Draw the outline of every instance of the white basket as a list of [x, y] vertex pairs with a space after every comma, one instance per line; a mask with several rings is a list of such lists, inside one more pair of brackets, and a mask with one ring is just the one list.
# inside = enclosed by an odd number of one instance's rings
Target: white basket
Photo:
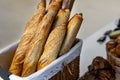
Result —
[[68, 64], [69, 63], [74, 60], [74, 59], [80, 55], [82, 44], [82, 40], [77, 39], [77, 43], [70, 49], [72, 50], [70, 50], [64, 55], [60, 57], [44, 68], [43, 69], [36, 72], [27, 77], [20, 77], [10, 73], [7, 71], [9, 67], [13, 57], [15, 51], [19, 42], [16, 42], [7, 47], [0, 51], [0, 67], [1, 65], [0, 70], [0, 80], [3, 78], [3, 80], [47, 80], [54, 76], [56, 74], [63, 69], [63, 64], [64, 62]]

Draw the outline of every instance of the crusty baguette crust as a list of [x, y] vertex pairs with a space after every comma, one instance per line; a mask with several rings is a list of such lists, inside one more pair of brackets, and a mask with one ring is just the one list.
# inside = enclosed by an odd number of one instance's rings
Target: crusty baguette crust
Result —
[[67, 28], [67, 32], [66, 37], [62, 46], [59, 56], [60, 56], [66, 53], [72, 46], [74, 41], [75, 41], [77, 33], [78, 33], [80, 27], [83, 20], [82, 15], [78, 14], [76, 14], [76, 16], [75, 14], [69, 22]]
[[56, 1], [59, 2], [63, 2], [63, 0], [50, 0], [49, 4], [51, 4], [51, 3]]
[[16, 75], [20, 76], [21, 75], [22, 67], [24, 60], [25, 56], [27, 53], [29, 44], [34, 35], [35, 31], [37, 28], [38, 23], [41, 21], [45, 13], [46, 12], [45, 7], [44, 7], [40, 4], [39, 3], [39, 7], [36, 12], [33, 16], [31, 20], [27, 23], [24, 33], [21, 39], [17, 49], [13, 58], [12, 64], [11, 65], [9, 69], [10, 72]]
[[42, 6], [46, 8], [46, 0], [41, 0], [37, 7], [38, 8]]
[[37, 65], [39, 58], [41, 55], [43, 51], [43, 50], [46, 40], [48, 37], [49, 32], [54, 19], [57, 14], [57, 13], [60, 8], [60, 3], [58, 2], [54, 2], [50, 4], [47, 10], [47, 11], [46, 15], [45, 15], [40, 23], [41, 24], [39, 24], [34, 37], [30, 44], [28, 52], [28, 54], [26, 55], [23, 67], [22, 76], [27, 76], [33, 73], [37, 70]]
[[54, 21], [53, 27], [54, 29], [57, 25], [58, 26], [62, 24], [65, 24], [66, 25], [69, 19], [70, 14], [70, 10], [68, 9], [60, 9]]
[[51, 3], [58, 2], [60, 4], [60, 8], [62, 8], [62, 4], [63, 0], [50, 0], [47, 10], [49, 10], [49, 7]]
[[39, 60], [38, 64], [38, 68], [37, 69], [39, 70], [50, 64], [50, 63], [56, 59], [61, 47], [63, 40], [65, 36], [66, 30], [66, 25], [62, 25], [55, 27], [50, 34], [45, 45], [43, 53]]

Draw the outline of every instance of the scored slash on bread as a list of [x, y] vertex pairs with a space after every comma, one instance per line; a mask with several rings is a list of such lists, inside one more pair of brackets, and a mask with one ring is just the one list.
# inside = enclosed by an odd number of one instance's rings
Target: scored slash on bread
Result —
[[43, 2], [43, 0], [37, 5], [40, 7], [38, 7], [36, 12], [33, 16], [31, 20], [27, 23], [25, 30], [22, 37], [20, 41], [17, 49], [14, 55], [11, 66], [10, 65], [9, 71], [12, 73], [20, 76], [21, 74], [23, 64], [25, 56], [26, 55], [28, 50], [29, 44], [31, 41], [31, 40], [33, 37], [35, 33], [35, 29], [36, 30], [39, 23], [42, 19], [45, 14], [46, 10], [45, 11], [45, 6], [43, 6], [45, 2], [44, 3], [45, 0]]

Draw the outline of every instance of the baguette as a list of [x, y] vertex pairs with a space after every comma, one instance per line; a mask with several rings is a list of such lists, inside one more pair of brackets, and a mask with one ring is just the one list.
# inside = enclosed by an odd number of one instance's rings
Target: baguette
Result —
[[33, 73], [37, 70], [37, 65], [39, 57], [42, 55], [43, 49], [47, 38], [52, 24], [56, 15], [57, 15], [57, 13], [60, 8], [60, 2], [56, 2], [58, 1], [51, 3], [48, 7], [46, 15], [44, 16], [42, 20], [39, 24], [34, 37], [30, 44], [28, 52], [28, 54], [26, 55], [23, 67], [22, 76], [24, 76], [24, 77], [29, 75]]
[[22, 67], [24, 60], [25, 56], [27, 53], [28, 47], [30, 42], [33, 37], [38, 24], [42, 19], [46, 11], [44, 6], [40, 4], [43, 4], [45, 2], [42, 0], [38, 6], [39, 6], [37, 9], [36, 13], [34, 14], [32, 18], [27, 24], [23, 35], [20, 41], [17, 49], [13, 58], [12, 63], [9, 69], [10, 72], [16, 75], [20, 76], [21, 75]]
[[66, 37], [62, 46], [59, 56], [60, 56], [66, 53], [72, 46], [74, 41], [75, 41], [77, 33], [78, 33], [80, 27], [83, 20], [82, 15], [83, 14], [77, 14], [72, 17], [72, 18], [69, 22], [67, 28], [67, 32]]
[[37, 69], [39, 70], [43, 68], [49, 64], [56, 59], [60, 50], [63, 40], [65, 36], [66, 30], [66, 25], [58, 25], [60, 26], [55, 27], [51, 32], [49, 36], [45, 45], [43, 53], [39, 60], [38, 64], [38, 68]]

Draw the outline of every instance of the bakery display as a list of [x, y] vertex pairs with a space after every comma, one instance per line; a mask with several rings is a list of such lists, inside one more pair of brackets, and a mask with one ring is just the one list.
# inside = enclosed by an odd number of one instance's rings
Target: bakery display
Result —
[[[49, 4], [47, 6], [46, 1], [47, 0], [41, 0], [39, 4], [38, 2], [37, 9], [34, 15], [26, 25], [25, 29], [21, 38], [18, 46], [16, 50], [11, 64], [9, 70], [12, 73], [20, 77], [21, 78], [26, 78], [30, 76], [30, 78], [32, 73], [38, 72], [43, 69], [43, 74], [48, 65], [49, 65], [58, 58], [58, 61], [62, 57], [67, 54], [68, 51], [73, 47], [76, 41], [76, 37], [79, 30], [83, 21], [83, 14], [81, 13], [75, 13], [75, 15], [71, 16], [72, 8], [75, 0], [50, 0]], [[106, 45], [107, 60], [101, 57], [98, 57], [94, 58], [92, 64], [88, 66], [88, 70], [83, 76], [78, 79], [81, 80], [119, 80], [120, 72], [120, 24], [118, 24], [117, 24], [116, 28], [106, 31], [97, 41], [97, 42], [102, 43], [106, 41], [108, 36], [110, 40]], [[55, 80], [59, 80], [59, 79], [63, 80], [63, 77], [65, 80], [67, 79], [69, 80], [73, 78], [76, 80], [78, 78], [79, 74], [79, 64], [79, 56], [67, 65], [65, 61], [64, 62], [63, 67], [60, 72], [59, 72], [54, 76], [48, 79], [52, 80], [54, 78]], [[46, 70], [46, 75], [54, 73], [54, 71], [52, 71]], [[58, 66], [53, 68], [55, 69], [55, 70], [59, 69], [60, 70]], [[74, 52], [73, 55], [70, 59], [74, 56]], [[35, 74], [37, 77], [39, 76]], [[51, 69], [53, 69], [52, 68], [48, 68]], [[72, 76], [76, 75], [75, 76], [75, 77]], [[70, 77], [65, 77], [68, 76]], [[120, 19], [119, 22], [120, 23]]]
[[115, 72], [111, 65], [110, 65], [108, 61], [101, 57], [97, 56], [97, 57], [93, 59], [92, 64], [88, 66], [88, 71], [80, 78], [77, 80], [115, 80]]
[[[19, 76], [26, 77], [30, 75], [38, 70], [42, 69], [58, 58], [60, 56], [70, 50], [73, 45], [76, 38], [76, 36], [79, 30], [82, 23], [83, 19], [82, 13], [76, 13], [70, 20], [70, 14], [75, 0], [50, 0], [49, 4], [47, 6], [46, 4], [46, 0], [41, 0], [37, 7], [37, 10], [30, 21], [28, 23], [26, 26], [26, 27], [17, 49], [15, 53], [10, 67], [9, 70], [12, 73]], [[68, 47], [67, 49], [65, 48]]]

